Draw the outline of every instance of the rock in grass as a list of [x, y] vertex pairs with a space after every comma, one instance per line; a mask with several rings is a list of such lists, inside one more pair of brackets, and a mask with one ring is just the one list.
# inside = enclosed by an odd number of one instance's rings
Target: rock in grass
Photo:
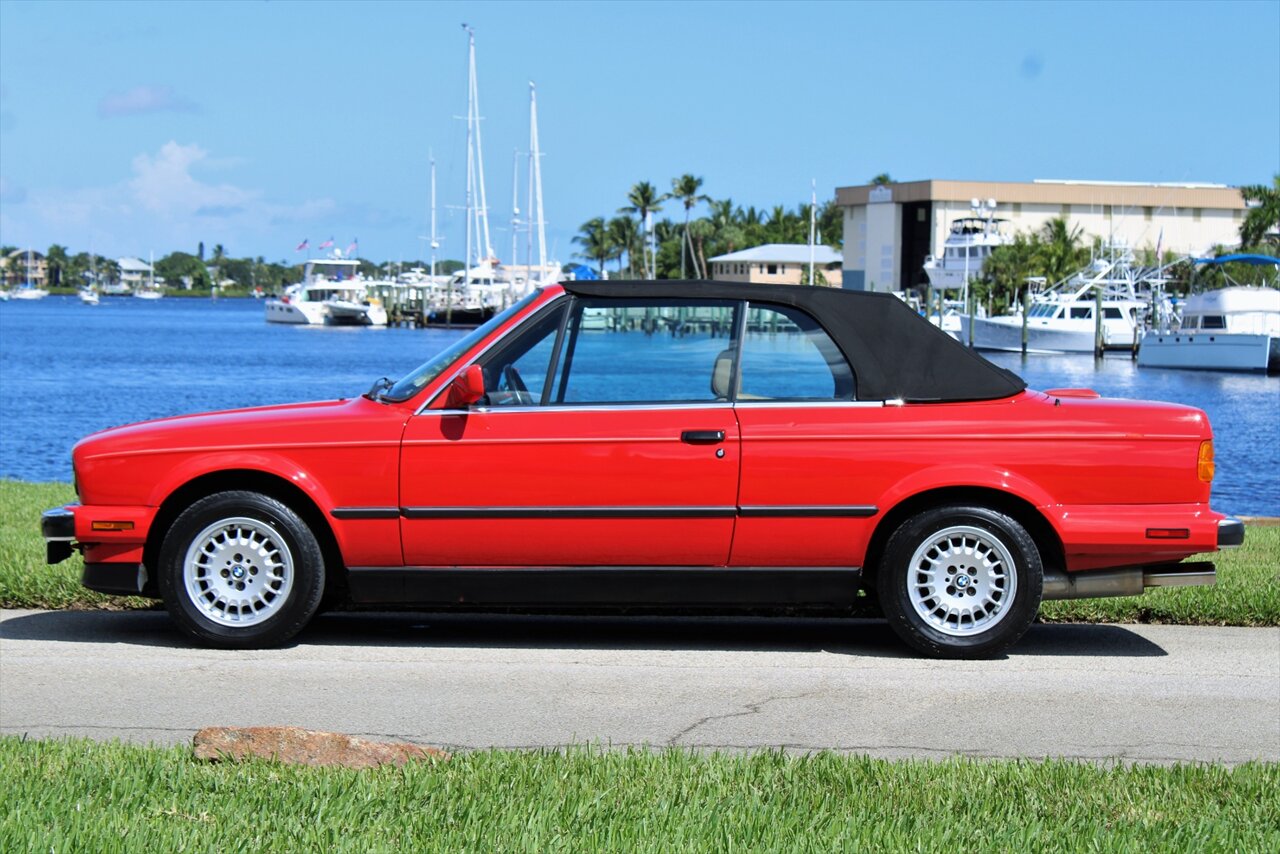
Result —
[[339, 733], [313, 731], [295, 727], [207, 727], [198, 731], [193, 740], [195, 758], [215, 761], [227, 759], [240, 760], [250, 757], [270, 759], [289, 764], [359, 768], [375, 767], [387, 764], [402, 765], [409, 761], [431, 758], [445, 760], [450, 758], [447, 752], [434, 748], [405, 743], [378, 742]]

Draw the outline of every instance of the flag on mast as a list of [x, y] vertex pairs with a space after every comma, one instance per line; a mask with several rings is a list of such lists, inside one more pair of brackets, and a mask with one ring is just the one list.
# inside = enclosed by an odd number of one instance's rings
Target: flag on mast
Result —
[[301, 243], [296, 246], [295, 251], [303, 251], [309, 247], [309, 239], [304, 239]]
[[353, 257], [358, 251], [358, 239], [353, 239], [353, 240], [346, 249], [344, 254], [348, 257]]
[[334, 241], [333, 236], [326, 241], [320, 244], [317, 248], [321, 250], [334, 246]]

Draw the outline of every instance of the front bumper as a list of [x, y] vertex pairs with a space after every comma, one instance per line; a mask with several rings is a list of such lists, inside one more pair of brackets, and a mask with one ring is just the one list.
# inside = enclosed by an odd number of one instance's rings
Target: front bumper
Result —
[[44, 511], [41, 518], [41, 531], [46, 544], [46, 560], [48, 564], [58, 564], [72, 555], [75, 536], [75, 511], [69, 507], [60, 507]]
[[[43, 511], [41, 518], [41, 532], [46, 544], [46, 562], [51, 565], [65, 561], [77, 548], [85, 553], [85, 563], [81, 582], [89, 589], [108, 594], [154, 596], [154, 590], [141, 559], [145, 530], [93, 531], [93, 518], [102, 512], [74, 504]], [[149, 521], [153, 509], [110, 507], [105, 516]], [[85, 536], [91, 537], [93, 541], [86, 543]], [[87, 517], [77, 521], [77, 514]]]

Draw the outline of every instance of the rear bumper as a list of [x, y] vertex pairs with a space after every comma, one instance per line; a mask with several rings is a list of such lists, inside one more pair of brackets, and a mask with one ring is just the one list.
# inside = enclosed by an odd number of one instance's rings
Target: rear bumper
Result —
[[1245, 527], [1242, 521], [1233, 517], [1228, 517], [1219, 521], [1217, 534], [1218, 538], [1217, 544], [1219, 549], [1231, 549], [1238, 548], [1243, 544], [1245, 536]]

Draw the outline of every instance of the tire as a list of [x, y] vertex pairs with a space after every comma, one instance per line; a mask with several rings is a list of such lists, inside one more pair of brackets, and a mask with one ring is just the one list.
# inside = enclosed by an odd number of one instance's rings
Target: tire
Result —
[[1043, 565], [1035, 541], [1021, 524], [1002, 512], [979, 506], [956, 505], [933, 508], [908, 519], [888, 538], [878, 576], [878, 595], [884, 614], [895, 633], [912, 648], [931, 657], [953, 659], [978, 659], [996, 656], [1020, 639], [1036, 617], [1043, 589]]
[[200, 499], [180, 514], [167, 532], [160, 548], [158, 583], [164, 603], [181, 631], [203, 645], [231, 649], [250, 649], [279, 646], [297, 634], [316, 613], [325, 590], [325, 569], [322, 551], [312, 531], [294, 510], [275, 498], [249, 491], [226, 491]]

